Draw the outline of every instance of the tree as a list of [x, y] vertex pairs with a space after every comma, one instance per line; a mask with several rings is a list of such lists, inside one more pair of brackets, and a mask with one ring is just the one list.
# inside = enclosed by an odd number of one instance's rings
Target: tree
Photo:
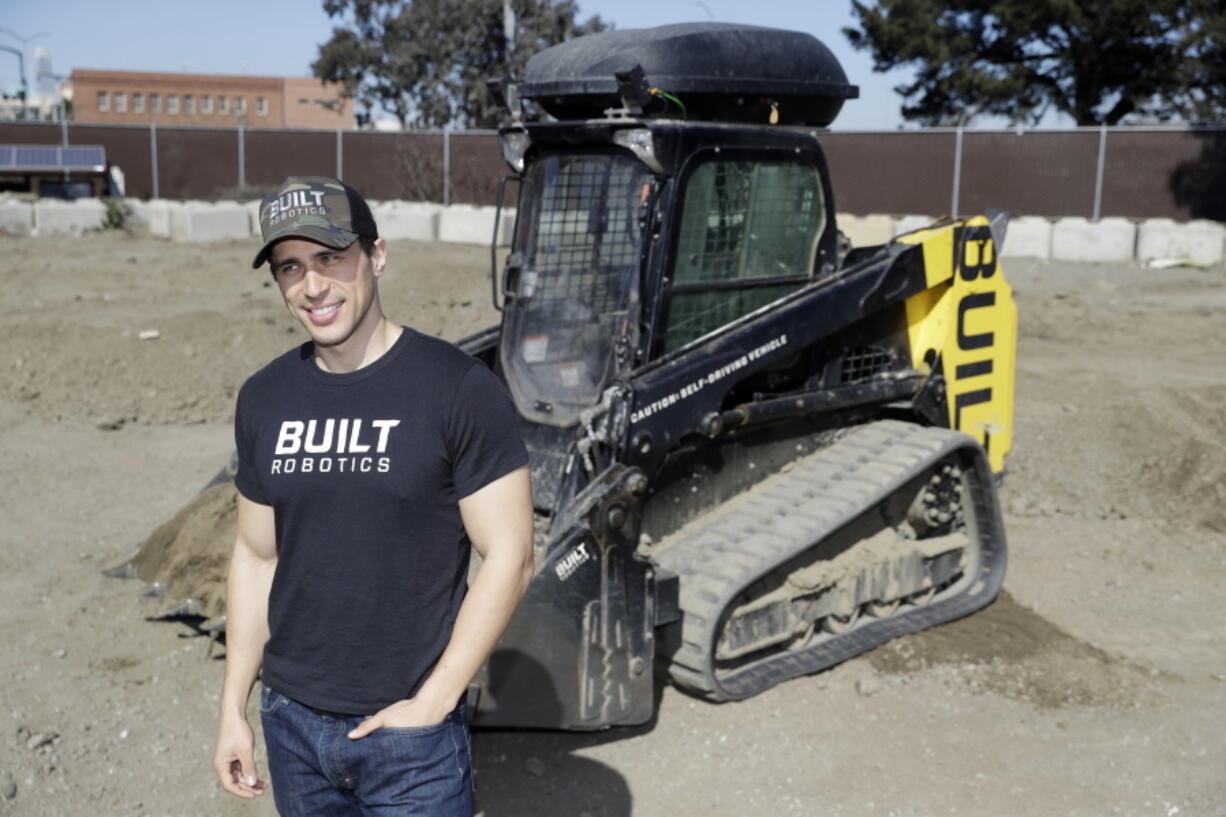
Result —
[[576, 22], [576, 0], [511, 0], [514, 17], [513, 48], [508, 52], [502, 0], [323, 0], [324, 11], [344, 24], [334, 28], [332, 38], [320, 47], [319, 57], [312, 65], [313, 73], [322, 80], [343, 83], [346, 94], [368, 110], [376, 106], [395, 116], [403, 127], [442, 127], [455, 124], [464, 127], [493, 127], [503, 116], [485, 86], [487, 79], [509, 74], [519, 76], [528, 58], [541, 49], [573, 37], [606, 29], [598, 15], [581, 24]]
[[1051, 108], [1067, 114], [1079, 125], [1116, 124], [1127, 116], [1165, 120], [1178, 116], [1188, 119], [1221, 117], [1226, 107], [1226, 5], [1217, 0], [881, 0], [874, 5], [852, 0], [861, 27], [843, 29], [854, 48], [871, 51], [876, 71], [906, 66], [918, 67], [916, 81], [895, 88], [904, 98], [903, 117], [930, 125], [947, 124], [981, 113], [1004, 116], [1014, 123], [1037, 123]]

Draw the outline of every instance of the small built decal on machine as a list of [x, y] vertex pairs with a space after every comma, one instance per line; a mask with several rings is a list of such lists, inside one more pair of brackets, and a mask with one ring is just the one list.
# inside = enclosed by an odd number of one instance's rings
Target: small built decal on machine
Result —
[[575, 548], [561, 558], [555, 566], [555, 571], [560, 581], [565, 581], [583, 564], [592, 559], [592, 554], [588, 551], [586, 542], [580, 542]]
[[765, 355], [786, 345], [788, 341], [786, 333], [752, 350], [723, 366], [698, 378], [672, 393], [656, 400], [631, 414], [631, 423], [637, 423], [717, 382], [743, 368]]

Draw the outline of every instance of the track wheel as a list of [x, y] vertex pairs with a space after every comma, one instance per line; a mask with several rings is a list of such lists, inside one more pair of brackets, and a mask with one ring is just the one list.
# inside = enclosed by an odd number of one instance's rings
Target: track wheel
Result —
[[899, 608], [901, 604], [901, 599], [895, 599], [894, 601], [888, 602], [868, 602], [865, 606], [868, 613], [875, 618], [881, 619], [888, 618], [894, 614]]
[[817, 627], [817, 621], [808, 621], [806, 624], [797, 629], [793, 635], [784, 645], [785, 649], [790, 650], [797, 650], [806, 647], [812, 639]]
[[841, 634], [849, 630], [856, 622], [859, 618], [861, 610], [857, 607], [854, 611], [847, 616], [828, 615], [822, 619], [822, 629], [826, 632], [835, 635]]

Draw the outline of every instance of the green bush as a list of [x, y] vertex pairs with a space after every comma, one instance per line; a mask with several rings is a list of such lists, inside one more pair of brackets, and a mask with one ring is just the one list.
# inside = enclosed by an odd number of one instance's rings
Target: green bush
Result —
[[102, 199], [106, 209], [100, 226], [101, 230], [118, 230], [127, 229], [129, 220], [132, 214], [130, 206], [123, 199], [106, 197]]

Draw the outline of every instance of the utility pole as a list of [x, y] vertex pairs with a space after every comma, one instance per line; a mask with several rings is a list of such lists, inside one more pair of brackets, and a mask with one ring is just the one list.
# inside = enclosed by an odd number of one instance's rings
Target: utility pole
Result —
[[28, 89], [24, 65], [24, 53], [20, 50], [4, 45], [0, 45], [0, 50], [6, 51], [17, 56], [19, 65], [21, 111], [21, 121], [27, 120], [27, 99]]
[[[29, 90], [24, 68], [24, 52], [5, 46], [0, 46], [1, 49], [17, 55], [19, 62], [21, 109], [21, 118], [24, 122], [27, 118], [28, 107], [27, 103]], [[44, 32], [37, 33], [28, 37], [23, 37], [10, 29], [6, 28], [0, 28], [0, 33], [7, 34], [22, 42], [23, 50], [27, 43], [36, 38], [50, 36]]]
[[514, 61], [515, 41], [516, 19], [510, 0], [503, 0], [503, 23], [508, 74], [510, 74]]

